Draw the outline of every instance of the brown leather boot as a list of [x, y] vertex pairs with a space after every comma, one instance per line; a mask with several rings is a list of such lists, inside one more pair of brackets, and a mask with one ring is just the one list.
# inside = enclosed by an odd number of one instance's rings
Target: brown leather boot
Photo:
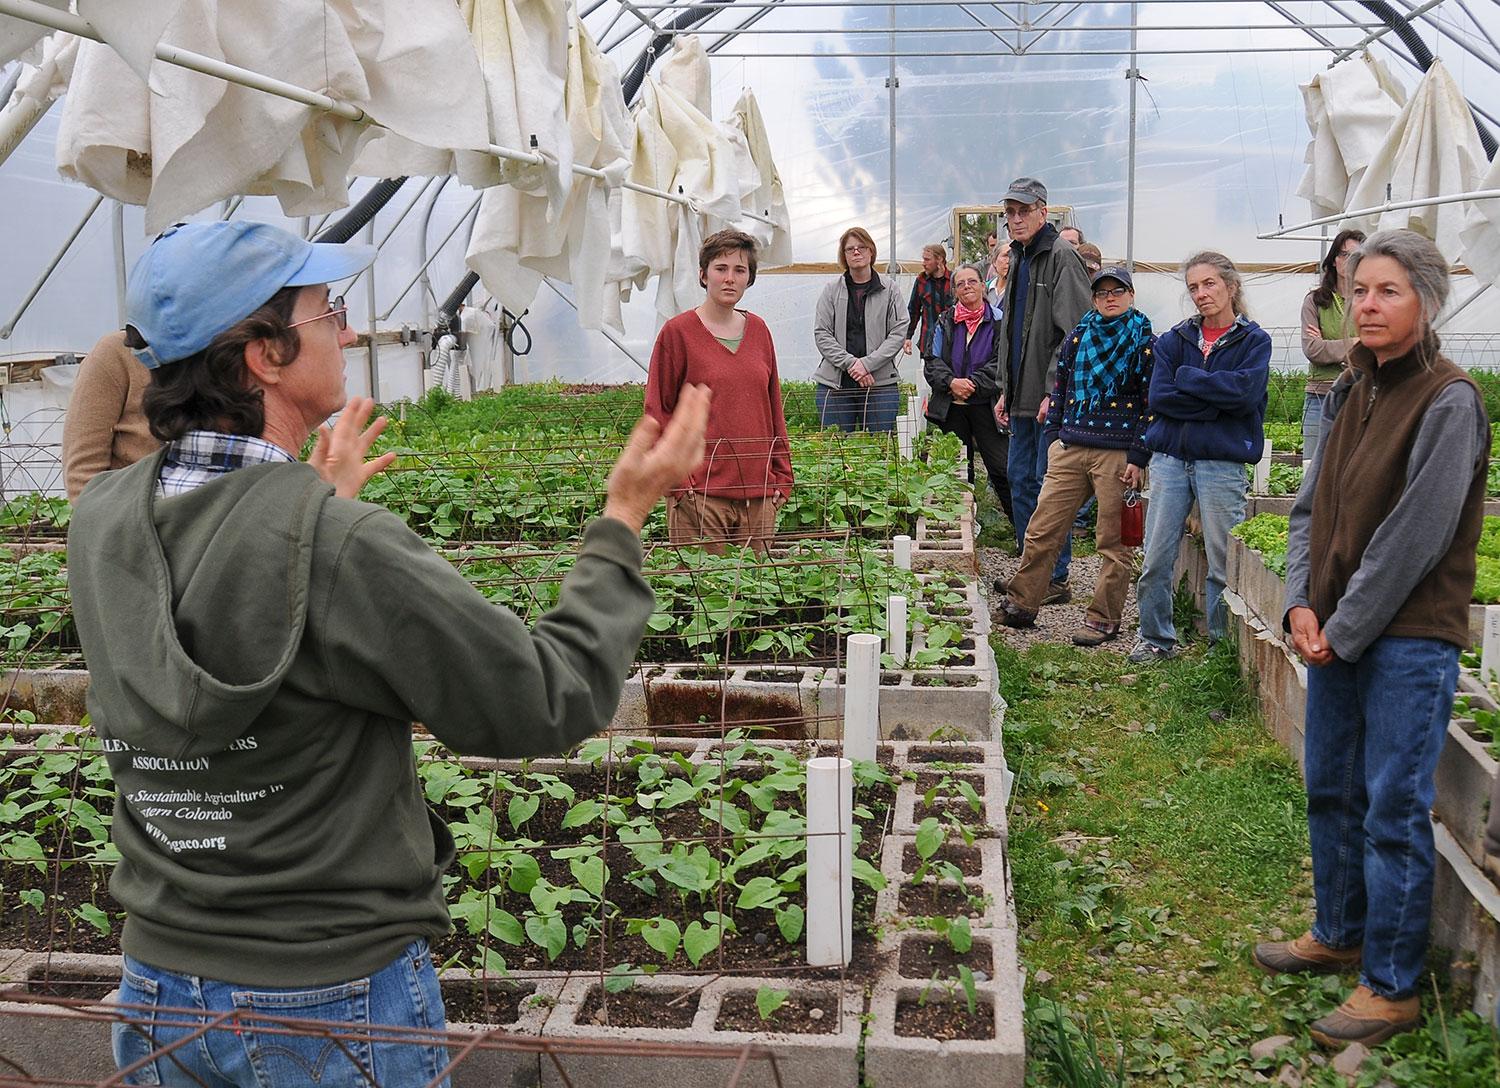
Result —
[[1291, 941], [1257, 943], [1252, 956], [1257, 967], [1269, 974], [1336, 974], [1359, 967], [1362, 951], [1360, 947], [1343, 950], [1332, 949], [1318, 941], [1309, 932]]
[[1417, 996], [1394, 1000], [1379, 996], [1361, 984], [1341, 1006], [1328, 1015], [1312, 1023], [1309, 1030], [1313, 1038], [1324, 1046], [1338, 1049], [1357, 1042], [1369, 1047], [1377, 1046], [1397, 1034], [1418, 1027], [1421, 1021], [1420, 1002]]

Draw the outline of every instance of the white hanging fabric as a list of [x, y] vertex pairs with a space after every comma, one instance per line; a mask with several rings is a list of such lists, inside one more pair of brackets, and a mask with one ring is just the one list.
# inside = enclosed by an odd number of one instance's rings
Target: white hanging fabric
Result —
[[670, 88], [706, 117], [712, 117], [712, 75], [708, 56], [698, 35], [687, 34], [675, 36], [670, 54], [657, 65], [655, 76], [660, 85]]
[[1316, 217], [1335, 214], [1345, 209], [1350, 188], [1359, 184], [1369, 164], [1398, 118], [1406, 101], [1405, 90], [1381, 62], [1367, 52], [1355, 60], [1339, 64], [1313, 78], [1301, 88], [1311, 137], [1304, 157], [1307, 167], [1297, 193], [1308, 200]]
[[528, 309], [545, 275], [572, 284], [581, 327], [597, 330], [605, 320], [604, 286], [612, 265], [611, 202], [620, 202], [619, 186], [630, 165], [631, 128], [616, 69], [576, 19], [569, 34], [563, 102], [569, 131], [568, 144], [578, 163], [605, 172], [605, 180], [576, 175], [561, 204], [552, 204], [548, 192], [529, 192], [508, 184], [485, 189], [466, 257], [467, 265], [480, 274], [487, 290], [515, 314]]
[[65, 94], [76, 62], [80, 41], [73, 35], [59, 32], [51, 35], [43, 42], [37, 64], [22, 75], [11, 98], [0, 111], [0, 162], [20, 142], [59, 97]]
[[[1469, 202], [1460, 235], [1463, 259], [1477, 278], [1492, 285], [1500, 285], [1500, 199]], [[1475, 185], [1477, 189], [1500, 190], [1500, 155], [1496, 155], [1485, 176]]]
[[[1441, 61], [1435, 61], [1411, 96], [1403, 112], [1373, 156], [1365, 174], [1351, 190], [1345, 208], [1375, 207], [1386, 202], [1388, 185], [1392, 203], [1474, 190], [1489, 167], [1467, 100]], [[1457, 259], [1462, 247], [1459, 236], [1465, 217], [1464, 205], [1456, 203], [1390, 211], [1349, 221], [1351, 225], [1369, 232], [1385, 229], [1409, 228], [1433, 240], [1451, 262]]]
[[77, 0], [77, 13], [92, 25], [142, 81], [146, 81], [155, 58], [155, 48], [161, 42], [166, 29], [182, 6], [183, 0]]
[[[271, 95], [160, 62], [150, 67], [150, 89], [114, 50], [96, 45], [81, 50], [58, 139], [59, 172], [120, 200], [146, 204], [146, 229], [153, 232], [236, 193], [276, 195], [290, 217], [334, 210], [348, 204], [346, 176], [354, 156], [369, 134], [368, 127]], [[167, 25], [161, 40], [351, 103], [392, 131], [453, 147], [480, 148], [488, 142], [480, 73], [462, 19], [450, 0], [350, 0], [338, 5], [309, 5], [287, 0], [253, 6], [207, 0], [185, 0]], [[125, 52], [140, 51], [140, 39], [132, 38]]]
[[[46, 27], [14, 16], [0, 15], [0, 66], [19, 58], [50, 33]], [[46, 6], [65, 12], [69, 9], [69, 0], [41, 0]]]
[[790, 220], [783, 185], [772, 156], [768, 133], [753, 92], [746, 87], [737, 102], [727, 126], [740, 134], [754, 167], [755, 185], [742, 185], [741, 205], [743, 211], [771, 219], [775, 226], [750, 219], [743, 220], [741, 226], [759, 242], [758, 260], [761, 268], [781, 267], [792, 263]]
[[[623, 329], [620, 308], [634, 290], [643, 289], [652, 276], [670, 272], [674, 262], [675, 222], [680, 207], [674, 203], [628, 189], [621, 190], [616, 221], [612, 212], [612, 260], [606, 293], [606, 322], [616, 329]], [[642, 97], [633, 115], [631, 153], [627, 176], [632, 182], [661, 191], [669, 191], [677, 172], [677, 154], [661, 125], [656, 82], [648, 77], [642, 87]]]

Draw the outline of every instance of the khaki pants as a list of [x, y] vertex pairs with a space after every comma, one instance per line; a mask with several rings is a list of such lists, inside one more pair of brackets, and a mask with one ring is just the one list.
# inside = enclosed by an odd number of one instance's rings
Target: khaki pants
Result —
[[1050, 450], [1047, 470], [1036, 509], [1028, 525], [1020, 570], [1010, 582], [1008, 597], [1017, 608], [1031, 613], [1039, 609], [1058, 552], [1070, 532], [1075, 515], [1091, 494], [1097, 497], [1096, 547], [1102, 565], [1086, 620], [1093, 626], [1113, 630], [1119, 627], [1132, 574], [1131, 549], [1120, 543], [1120, 515], [1124, 488], [1119, 478], [1128, 463], [1126, 450], [1067, 446], [1058, 441]]
[[763, 555], [775, 534], [778, 506], [773, 498], [733, 499], [693, 492], [668, 496], [668, 529], [670, 542], [677, 544], [701, 543], [706, 551], [722, 555], [726, 543], [749, 547]]

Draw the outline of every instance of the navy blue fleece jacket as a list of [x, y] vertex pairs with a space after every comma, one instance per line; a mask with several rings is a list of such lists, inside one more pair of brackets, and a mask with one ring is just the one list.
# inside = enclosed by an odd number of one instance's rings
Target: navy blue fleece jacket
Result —
[[1199, 347], [1201, 318], [1188, 319], [1157, 338], [1155, 363], [1151, 377], [1149, 401], [1154, 418], [1143, 439], [1147, 449], [1185, 460], [1216, 460], [1254, 463], [1262, 457], [1271, 343], [1269, 335], [1254, 322], [1242, 316], [1215, 343], [1206, 358]]

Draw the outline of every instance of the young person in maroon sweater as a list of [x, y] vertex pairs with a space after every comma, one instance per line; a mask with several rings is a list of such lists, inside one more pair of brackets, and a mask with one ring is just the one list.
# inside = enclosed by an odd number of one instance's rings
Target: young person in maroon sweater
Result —
[[721, 552], [727, 542], [764, 552], [775, 533], [777, 512], [791, 493], [793, 477], [774, 347], [768, 327], [758, 316], [736, 308], [746, 289], [755, 282], [757, 262], [754, 238], [738, 230], [722, 230], [706, 239], [699, 253], [700, 281], [707, 290], [704, 302], [670, 320], [661, 328], [653, 349], [646, 391], [646, 413], [664, 423], [671, 417], [685, 384], [706, 385], [714, 391], [706, 435], [707, 452], [703, 464], [668, 499], [668, 536], [673, 543], [702, 542], [707, 550]]

